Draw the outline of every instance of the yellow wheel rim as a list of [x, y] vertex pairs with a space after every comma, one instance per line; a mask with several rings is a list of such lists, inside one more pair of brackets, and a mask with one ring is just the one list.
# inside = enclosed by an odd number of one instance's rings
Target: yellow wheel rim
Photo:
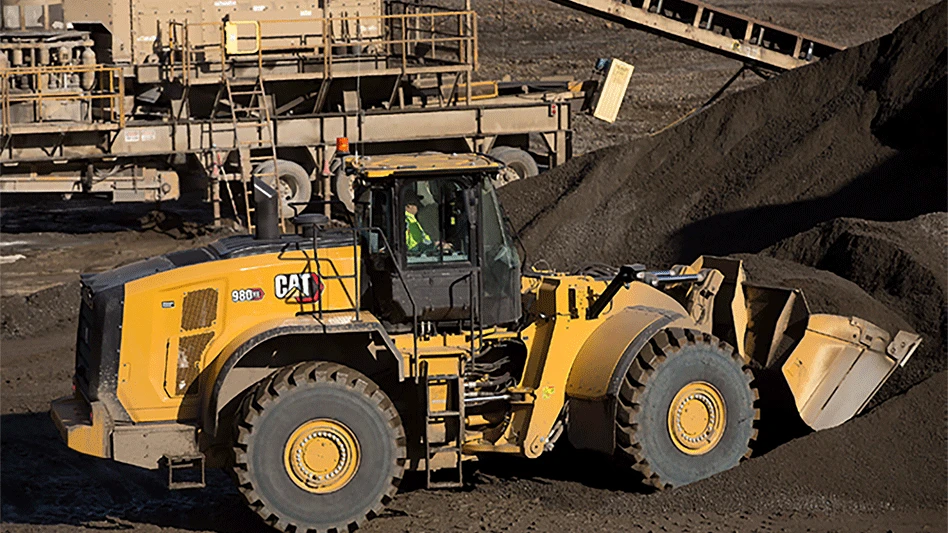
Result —
[[723, 435], [726, 421], [726, 410], [724, 401], [718, 390], [708, 383], [700, 381], [694, 381], [681, 388], [674, 398], [669, 408], [668, 417], [668, 428], [672, 441], [679, 450], [690, 455], [703, 455], [712, 450], [718, 443]]
[[342, 488], [350, 482], [358, 469], [361, 455], [358, 440], [350, 429], [340, 422], [328, 419], [316, 419], [304, 423], [295, 430], [285, 445], [284, 461], [287, 474], [296, 485], [309, 492], [319, 494], [331, 493]]

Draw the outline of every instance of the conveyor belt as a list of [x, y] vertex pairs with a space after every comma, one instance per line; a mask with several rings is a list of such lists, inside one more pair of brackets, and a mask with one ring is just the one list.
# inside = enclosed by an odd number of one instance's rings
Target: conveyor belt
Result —
[[632, 27], [653, 33], [739, 60], [752, 66], [780, 71], [792, 69], [818, 60], [844, 48], [842, 47], [795, 31], [693, 0], [550, 0], [559, 4], [576, 9]]

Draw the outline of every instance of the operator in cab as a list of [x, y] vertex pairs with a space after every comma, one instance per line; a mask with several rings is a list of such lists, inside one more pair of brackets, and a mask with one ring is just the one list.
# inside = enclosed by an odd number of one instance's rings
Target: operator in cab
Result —
[[451, 251], [451, 245], [448, 243], [442, 243], [439, 241], [433, 241], [417, 217], [421, 200], [418, 194], [414, 191], [409, 191], [406, 196], [405, 205], [406, 240], [407, 247], [409, 254], [416, 255], [427, 254], [435, 251], [440, 248], [446, 252]]

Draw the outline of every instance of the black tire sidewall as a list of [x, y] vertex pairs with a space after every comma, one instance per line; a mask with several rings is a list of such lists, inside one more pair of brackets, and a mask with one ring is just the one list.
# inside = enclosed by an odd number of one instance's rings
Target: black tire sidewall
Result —
[[502, 146], [492, 149], [489, 155], [502, 162], [513, 170], [519, 175], [520, 179], [525, 179], [537, 175], [539, 172], [536, 162], [528, 152], [518, 148], [506, 146]]
[[[295, 192], [293, 197], [288, 201], [281, 197], [284, 207], [289, 209], [288, 203], [305, 202], [309, 202], [312, 195], [312, 185], [308, 174], [304, 168], [295, 162], [284, 160], [278, 160], [276, 166], [277, 178], [285, 182], [292, 181]], [[265, 161], [258, 166], [254, 171], [254, 175], [274, 173], [274, 165], [273, 161]]]
[[[711, 345], [689, 344], [667, 359], [657, 368], [649, 379], [642, 396], [642, 412], [637, 433], [640, 437], [643, 454], [653, 472], [659, 475], [662, 483], [679, 486], [706, 478], [736, 466], [744, 456], [753, 437], [754, 407], [753, 393], [739, 363], [727, 352]], [[674, 397], [687, 384], [696, 381], [707, 382], [716, 388], [723, 398], [726, 412], [725, 432], [715, 447], [705, 455], [689, 455], [676, 448], [668, 429], [668, 412]]]
[[[257, 493], [266, 506], [278, 515], [298, 525], [302, 532], [307, 528], [326, 529], [345, 526], [350, 523], [360, 521], [374, 508], [391, 487], [396, 471], [396, 436], [388, 421], [388, 417], [374, 401], [365, 395], [336, 383], [310, 383], [283, 393], [267, 406], [254, 426], [253, 435], [248, 447], [248, 470]], [[337, 420], [349, 428], [356, 436], [360, 449], [360, 463], [354, 478], [339, 490], [326, 494], [313, 494], [297, 486], [288, 476], [284, 463], [285, 446], [292, 433], [304, 422], [321, 418]], [[312, 523], [313, 517], [321, 517], [320, 523]]]

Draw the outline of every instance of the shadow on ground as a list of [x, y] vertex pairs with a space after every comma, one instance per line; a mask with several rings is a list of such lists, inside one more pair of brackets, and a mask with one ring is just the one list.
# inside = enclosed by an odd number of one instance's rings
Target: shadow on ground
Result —
[[[167, 528], [224, 533], [272, 531], [246, 506], [227, 475], [219, 470], [208, 470], [206, 489], [168, 492], [163, 472], [145, 470], [111, 461], [82, 455], [66, 448], [47, 413], [5, 414], [0, 419], [0, 511], [6, 524], [58, 525], [96, 529], [124, 529], [138, 522]], [[564, 442], [555, 451], [535, 460], [498, 455], [486, 457], [473, 464], [465, 464], [467, 482], [463, 490], [478, 490], [478, 486], [495, 482], [528, 479], [542, 484], [569, 481], [597, 488], [634, 492], [642, 490], [632, 479], [615, 475], [615, 464], [605, 457], [573, 450]], [[424, 491], [424, 474], [408, 472], [400, 492]]]
[[203, 202], [199, 194], [189, 194], [180, 200], [158, 203], [127, 203], [115, 204], [106, 199], [94, 197], [86, 197], [64, 200], [56, 195], [23, 194], [19, 195], [3, 195], [0, 216], [0, 232], [10, 234], [49, 232], [77, 234], [124, 231], [156, 231], [176, 237], [188, 238], [205, 234], [213, 222], [212, 206]]
[[190, 530], [226, 533], [269, 531], [244, 504], [227, 476], [218, 470], [208, 471], [208, 485], [205, 489], [182, 491], [168, 491], [162, 472], [145, 470], [107, 460], [85, 456], [70, 450], [61, 442], [57, 431], [47, 413], [3, 415], [0, 419], [0, 510], [4, 523], [20, 524], [82, 526], [95, 529], [124, 529], [132, 522]]

